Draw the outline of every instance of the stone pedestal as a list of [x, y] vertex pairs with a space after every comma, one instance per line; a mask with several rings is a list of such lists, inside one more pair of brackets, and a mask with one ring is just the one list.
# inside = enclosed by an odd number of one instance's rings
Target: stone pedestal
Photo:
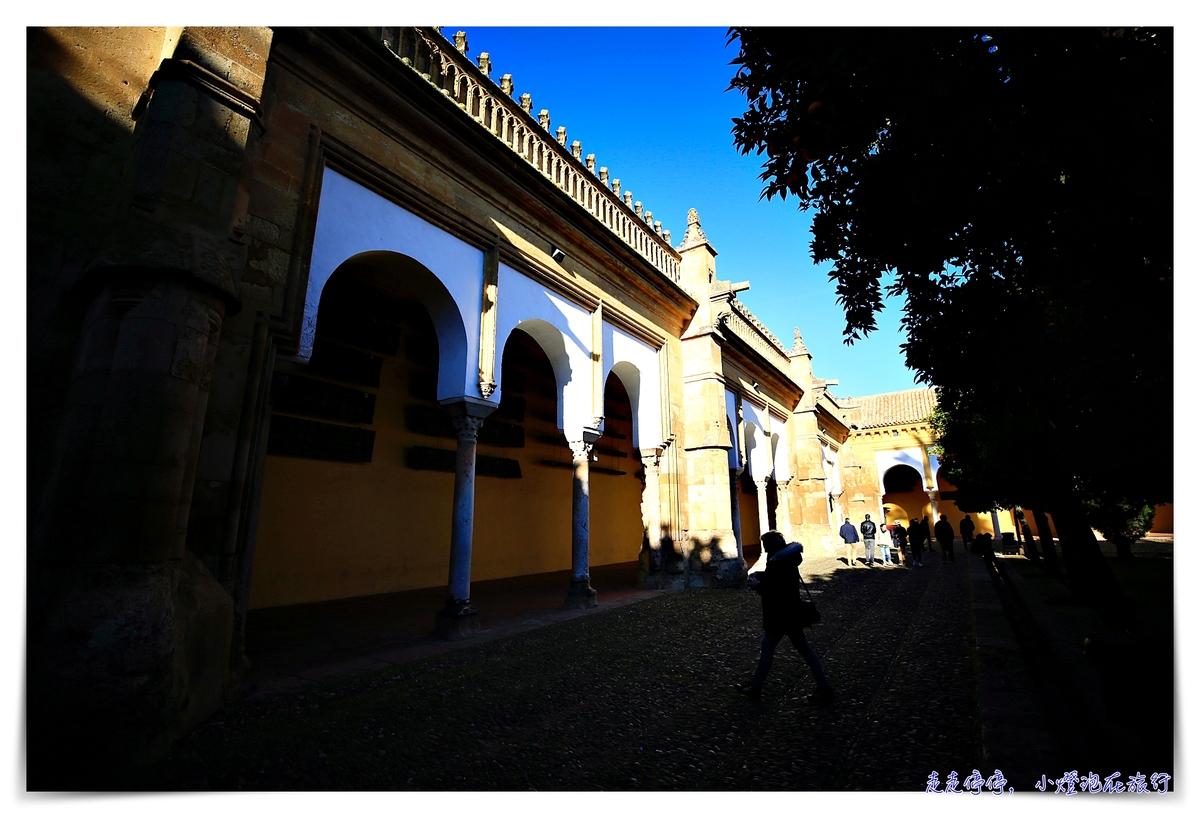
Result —
[[477, 636], [480, 632], [480, 627], [477, 611], [469, 607], [463, 610], [456, 610], [449, 608], [436, 612], [434, 633], [435, 637], [448, 641], [460, 641]]

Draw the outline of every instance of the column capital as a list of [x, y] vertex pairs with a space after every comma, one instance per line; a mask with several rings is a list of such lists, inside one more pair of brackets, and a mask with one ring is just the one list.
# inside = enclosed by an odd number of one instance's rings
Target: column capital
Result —
[[581, 440], [576, 441], [568, 441], [568, 445], [572, 452], [572, 458], [575, 462], [588, 460], [595, 444], [595, 441]]
[[486, 419], [486, 418], [467, 415], [452, 415], [451, 420], [457, 433], [459, 441], [465, 441], [476, 442], [479, 432]]
[[659, 448], [641, 449], [639, 453], [644, 468], [648, 471], [652, 469], [657, 471], [660, 465], [663, 450]]

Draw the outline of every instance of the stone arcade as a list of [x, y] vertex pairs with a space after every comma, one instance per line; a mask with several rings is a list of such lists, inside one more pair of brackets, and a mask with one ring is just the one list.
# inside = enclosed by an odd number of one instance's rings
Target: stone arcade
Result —
[[566, 605], [595, 606], [590, 566], [633, 562], [647, 588], [737, 586], [767, 527], [832, 555], [839, 517], [883, 510], [884, 473], [894, 466], [916, 465], [933, 511], [940, 485], [924, 419], [932, 405], [927, 389], [895, 412], [875, 400], [866, 454], [854, 455], [857, 405], [833, 396], [797, 332], [789, 350], [736, 297], [750, 285], [717, 278], [716, 252], [693, 209], [679, 245], [623, 183], [591, 156], [505, 75], [494, 81], [486, 52], [471, 61], [465, 34], [448, 40], [432, 28], [292, 29], [190, 28], [40, 29], [29, 32], [29, 434], [28, 724], [30, 767], [144, 763], [235, 695], [245, 676], [244, 626], [254, 609], [422, 588], [447, 586], [446, 606], [430, 621], [446, 639], [468, 638], [477, 628], [470, 582], [570, 569]]

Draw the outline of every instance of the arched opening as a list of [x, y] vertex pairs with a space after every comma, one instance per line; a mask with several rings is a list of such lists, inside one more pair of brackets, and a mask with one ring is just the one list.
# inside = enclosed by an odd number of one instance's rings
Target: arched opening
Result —
[[[561, 431], [560, 378], [544, 346], [562, 345], [561, 335], [545, 322], [530, 321], [509, 333], [501, 354], [501, 405], [485, 422], [478, 444], [477, 474], [489, 459], [514, 463], [519, 480], [477, 480], [472, 582], [566, 570], [571, 564], [571, 452]], [[485, 434], [490, 427], [496, 431], [494, 435]]]
[[593, 567], [612, 565], [614, 571], [628, 563], [629, 576], [634, 578], [645, 532], [642, 519], [643, 471], [639, 453], [634, 445], [634, 406], [624, 380], [615, 368], [606, 380], [604, 395], [604, 434], [593, 449], [593, 461], [589, 464], [590, 496], [590, 560]]
[[[921, 474], [913, 467], [905, 464], [897, 464], [888, 469], [883, 476], [884, 493], [882, 500], [888, 522], [902, 521], [907, 529], [911, 518], [919, 519], [932, 514], [928, 496], [925, 492], [924, 480]], [[931, 517], [930, 526], [935, 521]], [[889, 514], [888, 507], [892, 509]]]
[[325, 285], [317, 317], [312, 354], [307, 366], [277, 369], [271, 392], [272, 411], [249, 607], [260, 609], [446, 585], [456, 434], [438, 402], [439, 336], [433, 317], [410, 285], [414, 263], [395, 254], [375, 254], [373, 258], [352, 260], [340, 266]]

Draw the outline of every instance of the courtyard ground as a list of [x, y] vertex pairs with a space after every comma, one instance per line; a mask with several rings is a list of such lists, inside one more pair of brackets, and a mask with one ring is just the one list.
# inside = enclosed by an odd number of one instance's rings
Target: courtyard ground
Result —
[[[1040, 775], [1055, 778], [1071, 770], [1108, 776], [1133, 756], [1142, 773], [1171, 772], [1172, 744], [1112, 718], [1103, 699], [1106, 682], [1082, 656], [1080, 629], [1097, 633], [1085, 614], [1061, 602], [1062, 589], [1021, 558], [998, 559], [998, 573], [958, 547], [954, 564], [930, 558], [924, 568], [847, 569], [834, 559], [812, 559], [803, 568], [823, 620], [808, 633], [839, 696], [832, 706], [811, 706], [803, 696], [814, 687], [808, 669], [785, 640], [760, 702], [741, 698], [732, 687], [752, 674], [761, 634], [758, 598], [750, 590], [617, 593], [599, 610], [585, 615], [526, 611], [494, 622], [483, 642], [446, 646], [419, 639], [384, 648], [363, 644], [332, 652], [322, 672], [306, 675], [279, 649], [273, 674], [260, 670], [258, 691], [198, 727], [162, 761], [115, 786], [127, 790], [856, 790], [922, 791], [935, 770], [943, 783], [953, 770], [961, 783], [976, 768], [986, 778], [999, 768], [1017, 791], [1030, 791]], [[1171, 585], [1171, 559], [1142, 557], [1123, 579], [1161, 616], [1161, 584]], [[1083, 697], [1066, 716], [1054, 709], [1074, 693]]]

